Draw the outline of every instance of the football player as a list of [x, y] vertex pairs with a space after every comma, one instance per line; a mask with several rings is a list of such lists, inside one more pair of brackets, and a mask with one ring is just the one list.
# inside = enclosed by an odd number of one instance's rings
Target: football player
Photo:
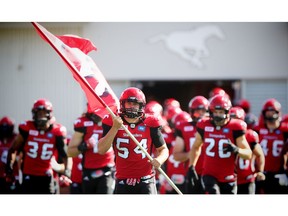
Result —
[[53, 110], [52, 103], [46, 99], [39, 99], [34, 102], [32, 112], [33, 120], [28, 120], [23, 123], [19, 124], [19, 133], [8, 152], [6, 168], [6, 174], [10, 175], [15, 159], [15, 153], [23, 151], [23, 165], [22, 163], [23, 171], [23, 182], [21, 186], [21, 193], [28, 194], [54, 194], [56, 189], [54, 188], [53, 181], [53, 171], [51, 165], [51, 159], [56, 152], [62, 159], [65, 165], [67, 164], [66, 145], [66, 129], [63, 125], [56, 123], [53, 117]]
[[[253, 155], [251, 160], [245, 160], [237, 156], [237, 167], [236, 171], [237, 175], [237, 194], [255, 194], [256, 191], [255, 180], [259, 182], [265, 180], [264, 168], [265, 160], [264, 154], [262, 149], [259, 143], [259, 136], [255, 131], [251, 129], [247, 129], [245, 136], [249, 144], [252, 151]], [[245, 117], [245, 111], [241, 107], [235, 106], [230, 109], [229, 113], [231, 118], [240, 119], [244, 121]]]
[[287, 151], [288, 126], [286, 122], [281, 122], [281, 104], [274, 98], [268, 98], [264, 103], [262, 107], [261, 117], [259, 120], [258, 126], [255, 127], [255, 130], [259, 135], [260, 144], [263, 150], [265, 157], [265, 166], [264, 170], [266, 178], [264, 182], [263, 189], [265, 194], [280, 194], [287, 193], [288, 180], [287, 175]]
[[199, 158], [200, 154], [203, 154], [203, 164], [202, 177], [204, 185], [204, 192], [208, 194], [236, 194], [237, 190], [236, 178], [234, 170], [235, 168], [235, 160], [237, 155], [244, 159], [250, 159], [252, 156], [252, 152], [245, 137], [246, 127], [246, 123], [240, 120], [234, 119], [230, 119], [229, 111], [232, 106], [230, 99], [227, 96], [218, 94], [211, 98], [209, 102], [209, 108], [210, 118], [204, 118], [196, 124], [197, 132], [195, 138], [194, 144], [193, 144], [189, 154], [189, 176], [192, 182], [199, 179], [198, 175], [196, 172], [195, 167]]
[[189, 121], [185, 121], [176, 125], [176, 141], [173, 152], [174, 158], [177, 162], [178, 161], [185, 163], [186, 193], [191, 194], [201, 194], [204, 192], [202, 180], [202, 172], [203, 156], [201, 153], [200, 155], [195, 168], [199, 178], [197, 182], [191, 182], [191, 178], [187, 178], [188, 167], [189, 163], [189, 152], [194, 142], [195, 138], [196, 130], [196, 126], [197, 122], [207, 115], [208, 111], [209, 101], [204, 97], [199, 95], [194, 97], [190, 101], [188, 105], [189, 112], [191, 117]]
[[[155, 168], [159, 168], [168, 159], [168, 149], [161, 132], [161, 124], [158, 118], [152, 115], [145, 116], [145, 112], [144, 112], [146, 101], [144, 93], [139, 89], [131, 86], [123, 91], [120, 97], [120, 114], [114, 118], [110, 116], [103, 119], [103, 137], [99, 140], [98, 147], [98, 152], [101, 154], [105, 154], [112, 146], [115, 152], [116, 177], [115, 194], [156, 194], [157, 192], [155, 181]], [[147, 156], [122, 127], [126, 127], [138, 141], [140, 145], [147, 150], [148, 154], [151, 154], [153, 149], [151, 145], [155, 146], [157, 156], [151, 161], [147, 158]]]
[[83, 155], [82, 162], [82, 188], [84, 194], [113, 194], [115, 181], [114, 183], [113, 173], [115, 164], [114, 163], [114, 152], [112, 148], [108, 149], [106, 153], [102, 155], [98, 153], [98, 142], [101, 137], [103, 132], [102, 125], [102, 119], [89, 108], [89, 105], [87, 105], [87, 112], [82, 116], [75, 120], [74, 125], [74, 133], [68, 146], [68, 150], [67, 152], [69, 157], [78, 157], [79, 153]]

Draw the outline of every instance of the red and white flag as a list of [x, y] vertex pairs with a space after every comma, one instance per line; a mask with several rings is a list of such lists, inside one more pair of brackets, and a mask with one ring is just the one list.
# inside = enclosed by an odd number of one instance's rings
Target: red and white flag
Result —
[[44, 27], [37, 23], [34, 22], [32, 23], [36, 30], [43, 40], [49, 43], [53, 48], [57, 52], [73, 74], [73, 76], [80, 85], [85, 93], [88, 103], [88, 109], [94, 112], [102, 118], [109, 113], [107, 107], [114, 113], [116, 113], [119, 107], [119, 101], [117, 97], [98, 68], [97, 66], [90, 56], [86, 55], [91, 51], [96, 49], [93, 43], [88, 39], [83, 38], [73, 35], [68, 35], [56, 36], [49, 32]]

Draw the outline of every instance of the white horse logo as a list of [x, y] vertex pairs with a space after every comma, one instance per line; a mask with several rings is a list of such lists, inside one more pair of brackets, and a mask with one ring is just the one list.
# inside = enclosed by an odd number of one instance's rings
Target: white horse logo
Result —
[[171, 51], [179, 55], [184, 59], [188, 61], [195, 66], [199, 68], [203, 68], [203, 64], [201, 60], [204, 57], [208, 57], [210, 54], [206, 44], [207, 39], [211, 37], [216, 37], [222, 40], [225, 40], [225, 35], [218, 26], [212, 25], [203, 26], [189, 31], [179, 31], [173, 32], [167, 35], [161, 34], [153, 37], [149, 39], [149, 42], [152, 43], [163, 41], [167, 48]]

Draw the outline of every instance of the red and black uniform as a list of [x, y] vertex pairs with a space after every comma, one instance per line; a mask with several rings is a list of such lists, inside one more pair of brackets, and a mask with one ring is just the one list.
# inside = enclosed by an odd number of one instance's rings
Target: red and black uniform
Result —
[[71, 172], [71, 178], [70, 178], [72, 182], [70, 185], [70, 194], [81, 194], [83, 193], [82, 188], [82, 160], [83, 156], [84, 155], [80, 154], [76, 157], [73, 157], [72, 160], [73, 162]]
[[[88, 194], [112, 194], [114, 185], [113, 173], [114, 165], [114, 158], [115, 158], [113, 149], [108, 150], [104, 155], [99, 155], [97, 145], [95, 145], [93, 149], [88, 149], [82, 153], [83, 155], [82, 161], [83, 175], [82, 183], [83, 193]], [[77, 119], [74, 124], [74, 130], [84, 134], [83, 139], [84, 143], [90, 139], [92, 139], [97, 143], [102, 136], [103, 130], [101, 125], [95, 124], [92, 120], [85, 116], [84, 116]]]
[[[195, 135], [197, 131], [196, 126], [197, 122], [189, 121], [188, 122], [184, 121], [176, 125], [176, 136], [178, 136], [182, 138], [184, 142], [185, 146], [184, 152], [189, 152], [193, 145], [195, 140]], [[203, 158], [205, 157], [201, 153], [198, 159], [195, 168], [197, 173], [199, 177], [199, 181], [196, 183], [194, 187], [193, 188], [191, 182], [186, 182], [186, 192], [184, 193], [193, 194], [200, 194], [204, 193], [203, 189], [204, 191], [201, 175], [202, 177], [203, 163]], [[185, 177], [188, 171], [189, 160], [187, 160], [187, 161], [183, 163], [183, 171], [184, 177]], [[191, 179], [186, 179], [186, 181], [188, 180], [189, 181]]]
[[[120, 128], [117, 133], [113, 141], [113, 147], [115, 154], [116, 174], [115, 172], [116, 180], [115, 194], [146, 194], [157, 193], [155, 185], [155, 171], [147, 156], [137, 145], [124, 130], [125, 129]], [[161, 132], [161, 126], [158, 118], [149, 115], [146, 118], [140, 119], [139, 123], [135, 124], [129, 124], [123, 118], [123, 125], [129, 129], [129, 130], [147, 152], [151, 155], [153, 148], [153, 144], [157, 148], [165, 144], [165, 142]], [[103, 137], [107, 134], [113, 124], [112, 117], [103, 118]]]
[[55, 188], [51, 189], [51, 184], [53, 179], [53, 173], [51, 165], [51, 159], [57, 150], [59, 156], [63, 158], [67, 158], [65, 147], [66, 128], [60, 124], [56, 124], [51, 125], [47, 131], [42, 131], [37, 130], [35, 126], [33, 121], [27, 121], [19, 125], [19, 132], [24, 139], [23, 146], [21, 146], [19, 150], [23, 152], [23, 161], [22, 165], [23, 175], [22, 192], [25, 194], [49, 194], [54, 193], [54, 189]]
[[18, 162], [14, 164], [13, 169], [13, 177], [16, 179], [11, 179], [11, 182], [6, 182], [6, 178], [5, 169], [7, 161], [7, 159], [8, 151], [12, 144], [16, 136], [17, 135], [13, 133], [11, 136], [7, 137], [1, 137], [0, 135], [0, 194], [13, 193], [17, 193], [17, 191], [19, 188], [19, 169]]
[[283, 166], [283, 155], [287, 150], [288, 126], [288, 124], [284, 122], [281, 122], [280, 126], [272, 131], [268, 129], [265, 124], [260, 124], [254, 128], [256, 132], [258, 132], [259, 136], [260, 144], [263, 150], [265, 157], [265, 164], [264, 171], [266, 178], [264, 182], [263, 188], [265, 194], [276, 194], [287, 193], [287, 189], [285, 190], [286, 187], [280, 186], [278, 178], [275, 178], [275, 175], [279, 174], [284, 173]]
[[235, 164], [236, 155], [231, 152], [226, 152], [222, 150], [225, 148], [225, 143], [231, 142], [234, 143], [236, 139], [240, 136], [244, 135], [246, 131], [246, 124], [244, 121], [236, 119], [232, 119], [225, 125], [221, 127], [213, 124], [209, 118], [200, 120], [197, 124], [197, 130], [201, 136], [203, 141], [202, 151], [201, 154], [203, 154], [203, 168], [202, 172], [203, 180], [205, 188], [205, 192], [210, 194], [216, 193], [215, 187], [219, 187], [220, 193], [223, 194], [235, 194], [236, 185]]
[[[255, 164], [255, 157], [253, 157], [249, 160], [238, 157], [237, 160], [237, 194], [255, 194], [255, 167], [254, 162]], [[255, 145], [259, 143], [259, 137], [257, 133], [253, 130], [252, 129], [248, 129], [245, 135], [246, 139], [249, 144], [252, 151], [254, 150], [255, 146]]]
[[[186, 169], [185, 164], [184, 162], [180, 162], [175, 160], [173, 154], [173, 149], [175, 145], [175, 141], [176, 137], [174, 132], [172, 137], [170, 134], [170, 139], [167, 140], [166, 143], [170, 142], [169, 153], [169, 157], [167, 161], [166, 162], [166, 174], [182, 193], [185, 193], [185, 181]], [[177, 193], [167, 181], [166, 190], [166, 194], [175, 194]]]

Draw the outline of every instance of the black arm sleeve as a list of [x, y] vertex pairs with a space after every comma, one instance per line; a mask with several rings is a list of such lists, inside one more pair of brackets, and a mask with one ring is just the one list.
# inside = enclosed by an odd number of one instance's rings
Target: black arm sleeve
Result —
[[79, 132], [85, 134], [87, 130], [87, 128], [85, 127], [77, 127], [79, 128], [74, 128], [74, 131]]
[[102, 124], [103, 132], [102, 137], [103, 137], [108, 133], [111, 128], [112, 127], [105, 124]]
[[151, 127], [150, 130], [152, 141], [152, 142], [156, 148], [160, 147], [165, 144], [165, 141], [163, 136], [161, 132], [161, 127]]
[[204, 139], [203, 140], [204, 135], [204, 129], [198, 128], [197, 127], [197, 131], [200, 135], [202, 139], [203, 141]]
[[257, 143], [258, 142], [251, 142], [250, 144], [249, 142], [251, 150], [253, 151]]
[[235, 141], [238, 137], [239, 137], [243, 135], [245, 135], [245, 131], [241, 130], [235, 130], [234, 132], [233, 130], [233, 135]]
[[177, 129], [175, 131], [175, 136], [178, 136], [183, 138], [183, 136], [181, 130]]
[[64, 138], [63, 136], [57, 136], [56, 139], [56, 147], [58, 151], [60, 157], [67, 158], [67, 153], [66, 155], [67, 150], [67, 146], [65, 145]]

